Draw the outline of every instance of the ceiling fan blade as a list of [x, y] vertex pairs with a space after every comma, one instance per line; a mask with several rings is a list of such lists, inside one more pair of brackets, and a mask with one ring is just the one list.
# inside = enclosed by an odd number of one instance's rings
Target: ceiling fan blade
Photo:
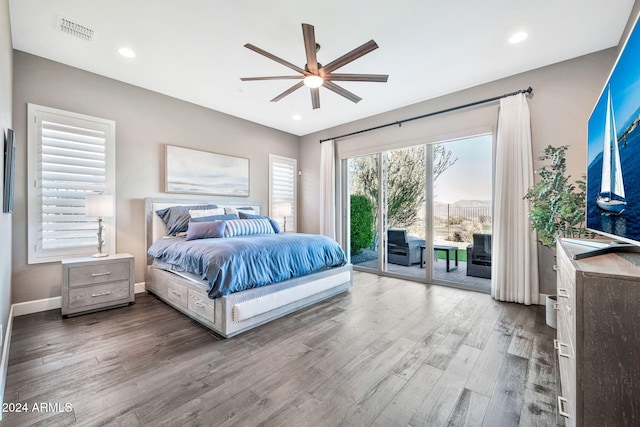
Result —
[[320, 108], [319, 88], [311, 88], [310, 90], [312, 102], [312, 106], [314, 110]]
[[295, 85], [286, 90], [271, 100], [270, 102], [276, 102], [290, 94], [304, 85], [305, 84], [301, 81]]
[[279, 76], [257, 77], [250, 77], [240, 78], [241, 81], [252, 81], [271, 80], [279, 80], [298, 79], [302, 79], [305, 77], [302, 75], [298, 76]]
[[326, 80], [339, 81], [348, 81], [371, 82], [387, 82], [388, 78], [388, 75], [372, 74], [337, 74], [329, 74], [324, 77]]
[[326, 88], [350, 100], [355, 103], [357, 103], [363, 99], [349, 91], [335, 84], [330, 81], [325, 81], [323, 85]]
[[323, 67], [320, 71], [325, 73], [324, 75], [328, 74], [337, 69], [349, 63], [374, 50], [378, 48], [378, 45], [372, 39], [359, 47], [353, 50], [331, 62]]
[[307, 64], [307, 68], [310, 73], [316, 74], [318, 70], [316, 54], [316, 45], [314, 29], [313, 25], [307, 24], [302, 24], [303, 36], [305, 48]]
[[264, 56], [277, 62], [299, 73], [304, 75], [309, 74], [304, 70], [289, 62], [272, 54], [261, 49], [251, 44], [248, 43], [243, 46], [249, 49]]

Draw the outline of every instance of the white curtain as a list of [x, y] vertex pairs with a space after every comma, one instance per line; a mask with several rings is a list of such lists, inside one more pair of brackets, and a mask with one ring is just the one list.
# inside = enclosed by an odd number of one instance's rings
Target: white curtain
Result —
[[335, 172], [336, 168], [335, 161], [335, 143], [332, 139], [321, 143], [320, 182], [320, 233], [336, 240], [336, 182]]
[[492, 295], [496, 300], [521, 303], [528, 305], [538, 303], [539, 295], [537, 242], [536, 237], [530, 227], [528, 216], [530, 204], [524, 197], [529, 188], [533, 185], [533, 165], [531, 139], [530, 114], [526, 97], [524, 93], [501, 99], [499, 115], [496, 150], [496, 174], [494, 224], [492, 247]]

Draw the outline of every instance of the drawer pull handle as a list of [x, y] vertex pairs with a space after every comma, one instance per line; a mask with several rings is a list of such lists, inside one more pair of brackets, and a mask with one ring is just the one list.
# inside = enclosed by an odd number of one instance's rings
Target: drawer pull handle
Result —
[[564, 298], [569, 298], [569, 294], [566, 288], [559, 288], [557, 289], [558, 295], [556, 296]]
[[111, 272], [104, 272], [102, 273], [92, 273], [91, 276], [94, 277], [106, 276], [111, 274]]
[[559, 310], [560, 306], [559, 303], [554, 303], [553, 305], [553, 309], [555, 310]]
[[570, 414], [565, 410], [565, 406], [568, 402], [568, 400], [562, 396], [558, 396], [558, 414], [566, 418], [570, 418]]
[[205, 306], [205, 304], [198, 300], [197, 299], [194, 303], [197, 307], [202, 308], [206, 307]]
[[178, 297], [181, 297], [181, 293], [179, 292], [174, 290], [170, 290], [170, 292], [174, 295]]
[[100, 293], [94, 294], [92, 294], [92, 297], [97, 297], [109, 295], [112, 293], [109, 291]]
[[564, 353], [562, 349], [563, 346], [568, 348], [568, 345], [564, 343], [559, 342], [557, 339], [554, 339], [554, 350], [555, 348], [558, 352], [558, 354], [559, 356], [569, 358], [570, 356], [570, 354], [568, 353]]

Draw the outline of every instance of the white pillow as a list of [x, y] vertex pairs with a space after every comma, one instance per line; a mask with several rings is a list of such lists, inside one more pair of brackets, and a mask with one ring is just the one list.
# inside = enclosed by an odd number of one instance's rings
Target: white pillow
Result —
[[213, 209], [191, 210], [188, 211], [191, 218], [197, 218], [216, 215], [222, 215], [226, 214], [224, 208], [213, 208]]
[[238, 215], [238, 212], [242, 211], [243, 212], [250, 214], [254, 214], [256, 213], [254, 208], [252, 207], [243, 207], [237, 208], [229, 207], [225, 207], [224, 210], [225, 210], [225, 214], [233, 214]]

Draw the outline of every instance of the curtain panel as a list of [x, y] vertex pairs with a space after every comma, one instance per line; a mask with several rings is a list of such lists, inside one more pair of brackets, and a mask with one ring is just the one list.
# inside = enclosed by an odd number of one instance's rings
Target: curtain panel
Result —
[[496, 151], [496, 163], [493, 246], [492, 251], [492, 295], [496, 300], [521, 303], [527, 305], [538, 303], [539, 294], [537, 240], [535, 234], [530, 227], [528, 215], [531, 203], [523, 198], [534, 181], [529, 104], [524, 93], [501, 99], [499, 112]]
[[335, 152], [335, 140], [323, 141], [321, 145], [320, 180], [320, 196], [321, 200], [320, 207], [320, 233], [333, 239], [337, 238], [336, 225], [336, 175]]

